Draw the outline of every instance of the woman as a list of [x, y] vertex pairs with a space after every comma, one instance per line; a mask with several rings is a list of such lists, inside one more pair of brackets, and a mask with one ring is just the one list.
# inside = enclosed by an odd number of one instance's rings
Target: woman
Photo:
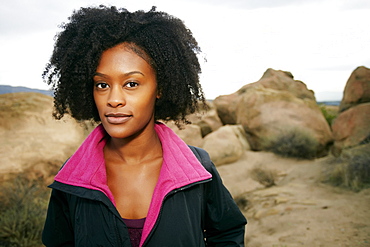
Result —
[[233, 246], [243, 246], [246, 221], [222, 183], [217, 171], [204, 150], [188, 146], [166, 126], [157, 120], [173, 120], [178, 124], [187, 123], [186, 115], [197, 111], [199, 102], [206, 103], [199, 81], [200, 67], [196, 56], [200, 50], [191, 33], [179, 19], [153, 9], [148, 12], [139, 11], [132, 13], [124, 9], [101, 6], [96, 8], [82, 8], [71, 16], [68, 23], [63, 25], [64, 30], [58, 35], [53, 54], [42, 77], [55, 89], [55, 117], [60, 120], [66, 112], [78, 120], [93, 120], [100, 123], [64, 165], [56, 176], [54, 181], [43, 235], [43, 241], [46, 246]]

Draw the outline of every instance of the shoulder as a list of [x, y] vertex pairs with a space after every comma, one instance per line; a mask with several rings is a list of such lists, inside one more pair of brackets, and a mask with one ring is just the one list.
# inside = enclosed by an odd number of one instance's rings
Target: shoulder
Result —
[[214, 165], [211, 160], [209, 155], [204, 149], [197, 147], [189, 145], [188, 146], [200, 162], [206, 169], [206, 170], [211, 171], [213, 170]]

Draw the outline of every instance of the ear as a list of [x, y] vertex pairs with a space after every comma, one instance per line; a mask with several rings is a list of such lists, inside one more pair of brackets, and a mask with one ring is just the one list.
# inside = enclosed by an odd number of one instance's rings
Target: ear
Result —
[[162, 93], [158, 90], [157, 89], [157, 94], [156, 98], [159, 99], [162, 97]]

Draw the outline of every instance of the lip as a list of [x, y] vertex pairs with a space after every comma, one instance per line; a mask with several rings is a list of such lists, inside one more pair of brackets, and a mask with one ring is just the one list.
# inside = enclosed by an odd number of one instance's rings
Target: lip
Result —
[[120, 124], [124, 123], [128, 121], [132, 118], [132, 115], [120, 113], [107, 113], [109, 114], [105, 114], [105, 116], [107, 120], [108, 123], [113, 124]]

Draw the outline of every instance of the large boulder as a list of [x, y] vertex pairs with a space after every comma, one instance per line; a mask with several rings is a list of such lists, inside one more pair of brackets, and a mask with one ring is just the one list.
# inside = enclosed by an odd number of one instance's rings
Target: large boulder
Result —
[[41, 176], [45, 177], [53, 175], [60, 167], [63, 163], [78, 147], [91, 129], [85, 124], [80, 124], [68, 116], [58, 121], [52, 118], [53, 102], [53, 98], [39, 93], [12, 93], [0, 95], [0, 147], [0, 179], [6, 179], [13, 174], [26, 171], [27, 169], [31, 176]]
[[249, 144], [246, 139], [245, 133], [242, 127], [238, 125], [226, 125], [213, 132], [209, 134], [204, 138], [203, 147], [209, 154], [211, 159], [217, 167], [218, 166], [234, 162], [238, 160], [246, 150], [250, 150]]
[[223, 125], [235, 125], [237, 121], [236, 120], [237, 116], [236, 115], [236, 109], [237, 111], [236, 104], [238, 103], [240, 94], [242, 94], [242, 93], [241, 89], [235, 93], [228, 95], [223, 95], [216, 97], [214, 101], [213, 102], [217, 110], [217, 113]]
[[370, 141], [370, 69], [363, 66], [360, 66], [353, 71], [346, 84], [342, 100], [340, 106], [340, 113], [334, 121], [332, 125], [334, 140], [334, 144], [331, 152], [336, 156], [341, 154], [342, 150], [352, 148]]
[[248, 87], [253, 86], [256, 84], [261, 85], [265, 88], [268, 88], [280, 91], [287, 91], [296, 97], [302, 99], [306, 99], [315, 100], [314, 92], [312, 90], [308, 90], [306, 85], [302, 81], [294, 80], [293, 76], [290, 72], [278, 70], [268, 69], [263, 75], [260, 80], [244, 87]]
[[259, 81], [246, 85], [232, 95], [221, 96], [215, 99], [214, 103], [219, 113], [221, 120], [225, 122], [242, 125], [245, 131], [252, 150], [266, 150], [270, 140], [275, 139], [287, 132], [290, 129], [299, 130], [306, 135], [313, 137], [318, 143], [316, 152], [318, 157], [327, 154], [328, 148], [332, 140], [331, 130], [320, 109], [316, 102], [313, 92], [307, 88], [303, 82], [294, 80], [291, 74], [292, 73], [268, 69]]
[[294, 79], [293, 75], [290, 72], [273, 70], [268, 68], [259, 81], [245, 85], [236, 92], [232, 94], [228, 95], [222, 95], [218, 97], [214, 100], [214, 104], [217, 109], [218, 114], [223, 124], [238, 124], [237, 119], [238, 102], [240, 101], [240, 96], [243, 96], [245, 93], [254, 88], [266, 88], [278, 91], [284, 92], [288, 92], [297, 98], [303, 99], [307, 99], [315, 101], [314, 94], [312, 90], [308, 90], [305, 84], [302, 82]]
[[343, 112], [335, 119], [332, 125], [333, 134], [334, 140], [334, 145], [332, 150], [334, 155], [339, 155], [343, 149], [354, 147], [363, 143], [364, 142], [369, 142], [370, 136], [370, 103], [365, 103], [354, 106]]
[[265, 150], [268, 140], [273, 139], [283, 133], [290, 129], [300, 129], [307, 132], [315, 138], [318, 142], [318, 149], [325, 149], [332, 139], [330, 128], [315, 101], [298, 98], [288, 92], [256, 87], [244, 94], [239, 101], [237, 115], [237, 123], [241, 124], [247, 132], [249, 141], [253, 149], [258, 150]]
[[349, 78], [345, 87], [342, 100], [340, 106], [340, 110], [341, 112], [359, 104], [370, 102], [370, 69], [363, 66], [360, 66], [354, 70]]

